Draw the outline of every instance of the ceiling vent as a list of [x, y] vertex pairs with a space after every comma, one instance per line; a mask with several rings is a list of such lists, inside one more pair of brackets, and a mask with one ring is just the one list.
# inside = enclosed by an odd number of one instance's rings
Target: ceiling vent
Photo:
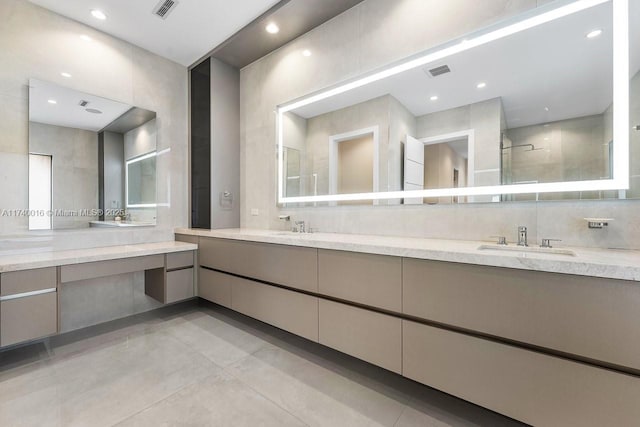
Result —
[[441, 75], [446, 74], [451, 72], [451, 70], [448, 65], [443, 65], [430, 69], [428, 69], [427, 72], [430, 76], [435, 77], [437, 77]]
[[89, 103], [89, 101], [84, 100], [80, 100], [79, 103], [80, 106], [83, 107], [87, 106]]
[[173, 11], [178, 3], [178, 0], [160, 0], [160, 2], [155, 6], [153, 10], [153, 14], [165, 20], [169, 14]]

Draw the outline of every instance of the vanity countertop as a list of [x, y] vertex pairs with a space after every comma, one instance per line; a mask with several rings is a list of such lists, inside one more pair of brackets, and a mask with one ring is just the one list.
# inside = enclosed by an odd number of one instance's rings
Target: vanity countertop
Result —
[[640, 281], [640, 251], [573, 247], [567, 248], [574, 252], [576, 256], [557, 254], [518, 251], [479, 250], [480, 245], [487, 245], [488, 242], [381, 236], [328, 233], [301, 234], [283, 231], [248, 229], [229, 229], [209, 230], [180, 228], [175, 230], [176, 234], [230, 239], [326, 249], [347, 251], [442, 261], [511, 268], [616, 279]]
[[73, 250], [53, 251], [7, 255], [0, 256], [0, 273], [47, 267], [117, 259], [141, 256], [161, 254], [197, 250], [197, 244], [174, 241], [125, 245]]

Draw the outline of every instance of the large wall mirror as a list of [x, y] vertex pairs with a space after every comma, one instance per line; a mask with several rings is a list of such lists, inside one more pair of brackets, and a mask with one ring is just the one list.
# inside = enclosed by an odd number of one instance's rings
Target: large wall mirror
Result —
[[30, 79], [29, 87], [29, 230], [66, 229], [96, 227], [130, 227], [156, 225], [156, 114], [151, 111], [74, 90], [40, 80]]
[[629, 22], [640, 22], [640, 1], [630, 6], [626, 0], [555, 1], [531, 12], [425, 52], [368, 75], [278, 106], [278, 201], [282, 204], [421, 204], [573, 199], [612, 199], [640, 197], [640, 132], [631, 128], [640, 124], [640, 25], [628, 26]]

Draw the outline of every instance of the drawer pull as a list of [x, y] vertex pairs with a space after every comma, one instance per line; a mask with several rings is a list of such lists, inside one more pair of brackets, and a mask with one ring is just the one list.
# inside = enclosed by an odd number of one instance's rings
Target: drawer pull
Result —
[[50, 293], [55, 292], [56, 292], [57, 288], [47, 288], [49, 289], [45, 289], [27, 292], [0, 297], [0, 301], [5, 301], [22, 298], [33, 296]]

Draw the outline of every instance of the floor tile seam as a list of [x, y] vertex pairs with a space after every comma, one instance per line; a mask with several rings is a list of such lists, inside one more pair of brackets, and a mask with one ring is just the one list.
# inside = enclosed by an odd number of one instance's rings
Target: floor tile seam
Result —
[[[233, 374], [233, 372], [227, 368], [224, 368], [224, 372], [232, 376], [232, 377], [240, 382], [251, 390], [259, 395], [276, 406], [300, 422], [304, 425], [310, 427], [310, 424], [305, 421], [296, 414], [293, 413], [286, 408], [282, 406], [277, 402], [272, 399], [267, 395], [264, 394], [259, 390], [239, 376]], [[247, 355], [233, 364], [240, 362], [240, 361], [252, 356], [253, 355]]]
[[202, 382], [212, 377], [216, 376], [220, 376], [221, 371], [215, 373], [207, 374], [183, 385], [168, 395], [157, 400], [153, 402], [141, 409], [131, 414], [112, 424], [111, 423], [111, 427], [114, 427], [122, 424], [128, 420], [157, 405], [173, 397], [181, 392], [185, 389], [192, 386], [197, 383]]

